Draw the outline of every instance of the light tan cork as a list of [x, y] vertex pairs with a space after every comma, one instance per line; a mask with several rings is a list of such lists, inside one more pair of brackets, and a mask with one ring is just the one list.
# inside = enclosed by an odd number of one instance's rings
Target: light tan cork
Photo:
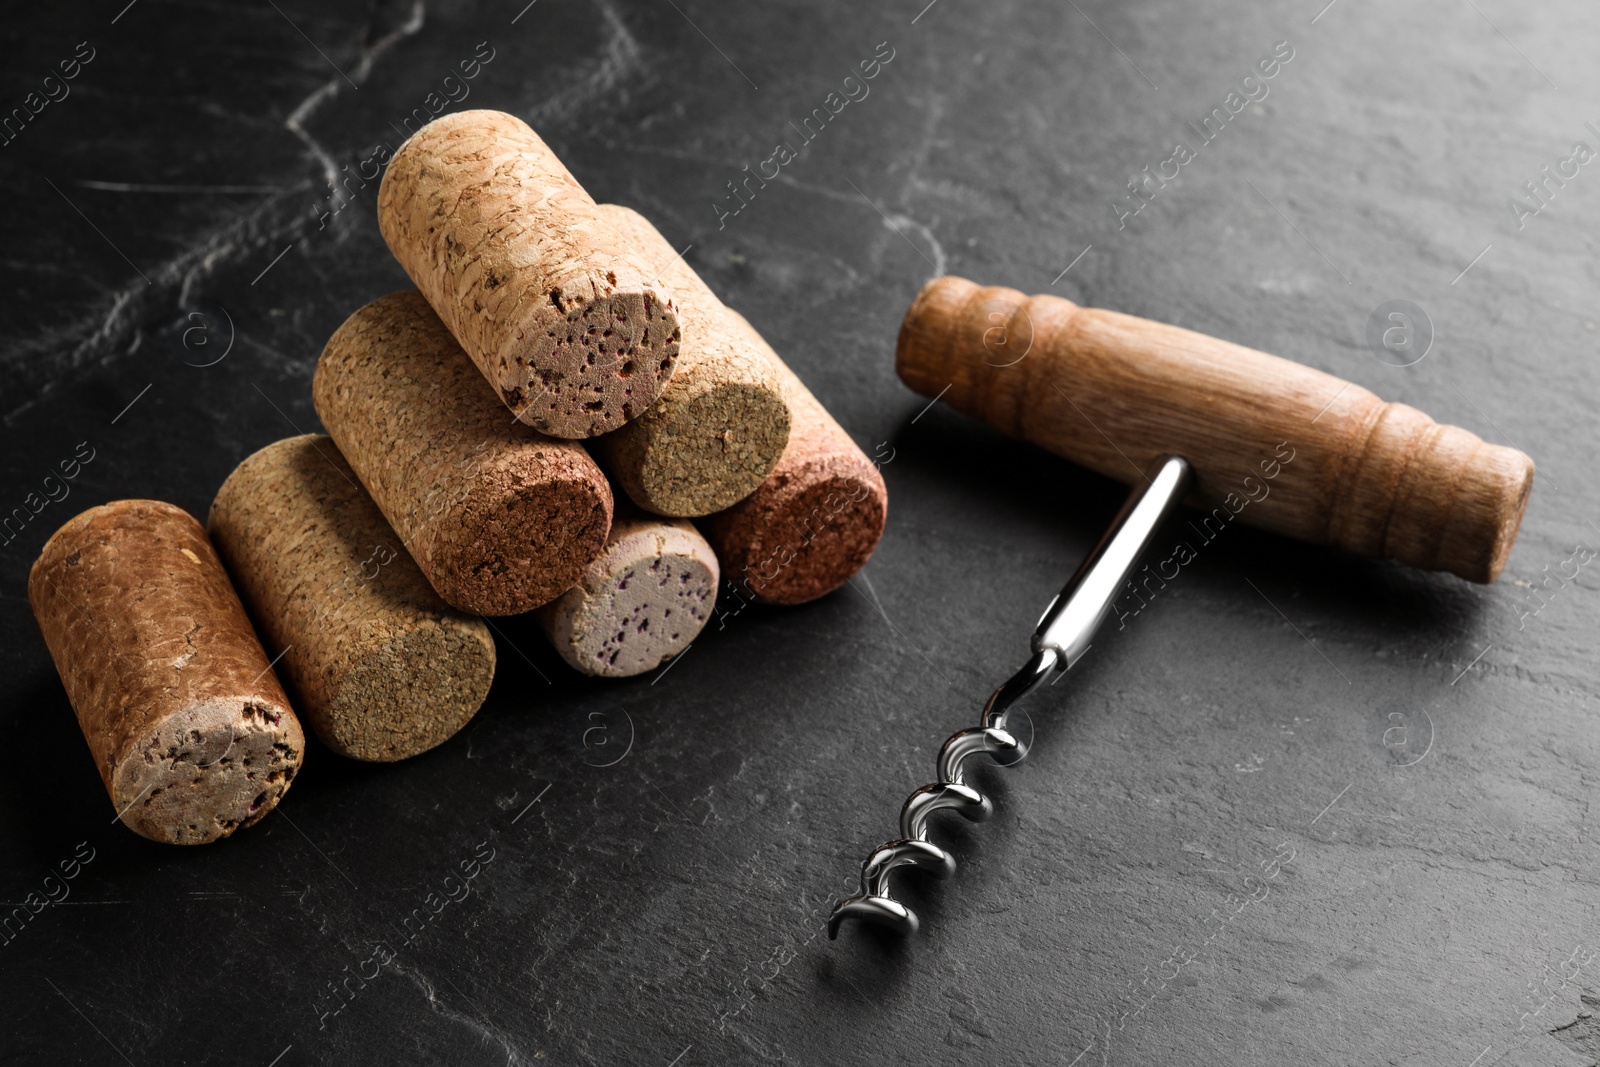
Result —
[[627, 677], [654, 669], [692, 643], [711, 616], [719, 581], [719, 563], [709, 544], [690, 522], [633, 514], [615, 521], [604, 553], [590, 567], [579, 583], [536, 613], [536, 619], [560, 655], [578, 671], [592, 676]]
[[521, 420], [552, 437], [583, 438], [612, 430], [641, 413], [660, 393], [673, 374], [680, 339], [676, 304], [598, 211], [596, 204], [539, 136], [516, 116], [489, 110], [472, 110], [441, 117], [407, 139], [389, 164], [378, 194], [379, 226], [391, 251], [504, 401]]
[[790, 415], [774, 363], [776, 353], [742, 317], [730, 311], [646, 218], [625, 207], [604, 203], [598, 208], [677, 297], [683, 336], [676, 372], [658, 400], [636, 419], [591, 443], [592, 450], [635, 504], [658, 515], [698, 517], [726, 508], [752, 493], [772, 471], [782, 454], [790, 432]]
[[207, 528], [262, 636], [274, 654], [300, 712], [321, 740], [341, 755], [368, 761], [395, 761], [426, 751], [451, 737], [473, 717], [488, 693], [495, 669], [495, 645], [485, 622], [450, 608], [431, 587], [329, 437], [308, 434], [276, 442], [249, 456], [224, 482], [211, 507]]
[[604, 547], [614, 500], [605, 476], [579, 444], [547, 438], [507, 416], [480, 375], [419, 293], [405, 290], [377, 299], [352, 315], [328, 341], [313, 378], [313, 402], [326, 428], [435, 591], [453, 608], [479, 615], [514, 615], [546, 603], [576, 582]]
[[877, 468], [782, 361], [775, 360], [793, 418], [788, 445], [772, 474], [749, 498], [702, 521], [701, 526], [721, 561], [723, 573], [739, 595], [774, 604], [801, 604], [839, 588], [865, 564], [882, 536], [887, 514], [887, 489]]
[[258, 821], [279, 802], [301, 766], [305, 737], [222, 565], [199, 523], [183, 509], [154, 500], [120, 500], [82, 512], [55, 532], [30, 570], [29, 601], [112, 801], [123, 823], [145, 838], [172, 844], [204, 844]]

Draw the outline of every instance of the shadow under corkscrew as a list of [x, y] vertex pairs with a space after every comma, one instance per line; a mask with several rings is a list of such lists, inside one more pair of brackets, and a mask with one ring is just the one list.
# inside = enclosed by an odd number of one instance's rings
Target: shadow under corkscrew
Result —
[[955, 810], [974, 822], [988, 818], [993, 810], [991, 799], [964, 782], [963, 765], [969, 757], [985, 753], [1002, 765], [1014, 765], [1026, 757], [1029, 745], [1007, 730], [1008, 714], [1024, 696], [1068, 670], [1088, 650], [1091, 636], [1111, 610], [1113, 602], [1165, 520], [1192, 487], [1193, 473], [1187, 461], [1174, 455], [1158, 458], [1105, 534], [1043, 614], [1032, 636], [1032, 654], [1026, 664], [995, 691], [986, 704], [979, 725], [956, 733], [942, 745], [937, 762], [937, 781], [913, 791], [900, 810], [900, 838], [881, 845], [863, 862], [859, 893], [836, 903], [827, 926], [832, 940], [846, 920], [857, 919], [912, 935], [920, 927], [916, 914], [889, 894], [889, 877], [898, 867], [916, 867], [947, 879], [955, 870], [954, 856], [928, 840], [928, 818], [938, 810]]

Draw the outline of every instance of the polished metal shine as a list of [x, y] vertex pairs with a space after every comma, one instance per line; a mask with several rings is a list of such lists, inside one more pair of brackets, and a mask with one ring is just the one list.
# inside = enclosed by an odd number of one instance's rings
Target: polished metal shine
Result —
[[955, 873], [955, 857], [928, 840], [928, 819], [935, 811], [953, 809], [972, 821], [984, 821], [993, 811], [991, 800], [964, 782], [963, 766], [968, 757], [983, 753], [1004, 765], [1014, 765], [1027, 756], [1028, 745], [1007, 730], [1008, 714], [1020, 699], [1071, 668], [1089, 648], [1091, 639], [1166, 518], [1192, 487], [1193, 470], [1182, 457], [1166, 456], [1156, 461], [1124, 505], [1109, 530], [1046, 609], [1032, 636], [1032, 654], [1026, 664], [994, 692], [985, 705], [979, 725], [956, 733], [943, 744], [937, 760], [937, 781], [913, 791], [900, 812], [900, 837], [877, 848], [862, 865], [859, 894], [838, 901], [829, 920], [829, 937], [836, 938], [843, 921], [854, 919], [875, 923], [911, 935], [920, 927], [916, 914], [889, 894], [889, 877], [896, 868], [912, 866], [945, 878]]

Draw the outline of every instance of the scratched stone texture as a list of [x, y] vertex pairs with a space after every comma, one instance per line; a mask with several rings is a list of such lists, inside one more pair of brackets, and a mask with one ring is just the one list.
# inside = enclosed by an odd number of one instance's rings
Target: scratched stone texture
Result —
[[[1593, 1065], [1600, 1049], [1600, 932], [1590, 799], [1600, 777], [1595, 656], [1598, 571], [1563, 562], [1600, 546], [1595, 460], [1599, 168], [1548, 181], [1581, 140], [1600, 150], [1600, 10], [1588, 2], [1167, 0], [817, 2], [550, 0], [444, 4], [95, 2], [17, 9], [4, 19], [0, 113], [55, 95], [1, 147], [0, 508], [20, 506], [84, 442], [94, 457], [0, 552], [1, 719], [10, 756], [0, 780], [0, 1027], [6, 1063], [45, 1064], [1053, 1064]], [[370, 160], [432, 106], [505, 108], [532, 122], [596, 196], [645, 211], [723, 297], [759, 327], [870, 454], [881, 454], [892, 507], [883, 546], [852, 586], [803, 608], [726, 610], [667, 673], [616, 683], [574, 678], [523, 619], [499, 622], [500, 675], [484, 711], [448, 745], [397, 766], [359, 765], [316, 747], [279, 812], [225, 843], [184, 851], [137, 839], [113, 815], [25, 601], [25, 572], [49, 533], [81, 508], [122, 496], [167, 498], [201, 515], [232, 466], [270, 440], [317, 428], [308, 386], [321, 344], [352, 309], [407, 282], [377, 234]], [[962, 866], [948, 884], [898, 883], [926, 926], [907, 944], [854, 928], [830, 944], [822, 922], [946, 738], [1021, 661], [1037, 614], [1112, 518], [1124, 489], [913, 396], [893, 376], [894, 332], [916, 289], [941, 271], [1166, 320], [1306, 362], [1535, 456], [1539, 484], [1505, 578], [1487, 589], [1229, 528], [1143, 610], [1111, 621], [1079, 668], [1031, 703], [1035, 758], [979, 777], [999, 809], [990, 824], [938, 826]], [[1127, 182], [1161, 161], [1281, 43], [1293, 58], [1133, 216]], [[1425, 359], [1397, 368], [1368, 348], [1368, 318], [1391, 299], [1423, 307], [1435, 335]], [[806, 146], [795, 128], [875, 52], [893, 58]], [[799, 153], [744, 201], [729, 192], [783, 141]], [[45, 82], [86, 41], [75, 79]]]

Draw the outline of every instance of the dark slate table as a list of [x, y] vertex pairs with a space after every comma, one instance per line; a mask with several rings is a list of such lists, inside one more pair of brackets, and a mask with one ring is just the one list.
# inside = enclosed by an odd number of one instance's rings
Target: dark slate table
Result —
[[[5, 23], [2, 385], [4, 509], [23, 504], [60, 460], [91, 451], [65, 499], [49, 501], [0, 554], [6, 758], [0, 793], [6, 920], [0, 963], [5, 1063], [835, 1064], [1585, 1064], [1600, 1054], [1594, 834], [1596, 569], [1600, 513], [1594, 468], [1600, 169], [1572, 160], [1576, 141], [1600, 150], [1600, 12], [1593, 4], [1358, 0], [798, 3], [542, 0], [429, 6], [100, 0], [10, 12]], [[232, 466], [268, 441], [317, 427], [308, 385], [322, 342], [355, 307], [406, 282], [376, 232], [372, 159], [434, 108], [505, 108], [531, 121], [595, 195], [646, 211], [728, 302], [748, 315], [883, 469], [893, 503], [882, 548], [852, 586], [801, 609], [728, 612], [669, 671], [615, 684], [572, 677], [523, 620], [501, 622], [500, 672], [487, 706], [450, 744], [398, 766], [357, 765], [318, 748], [278, 813], [231, 841], [192, 850], [155, 846], [117, 825], [25, 600], [26, 570], [49, 533], [81, 508], [121, 496], [165, 497], [201, 515]], [[1113, 514], [1125, 490], [914, 396], [894, 378], [891, 350], [901, 314], [922, 282], [944, 271], [1170, 321], [1306, 362], [1534, 455], [1541, 474], [1508, 574], [1489, 589], [1231, 529], [1032, 707], [1034, 759], [981, 780], [999, 799], [991, 824], [939, 826], [962, 865], [950, 884], [905, 887], [926, 932], [904, 944], [855, 928], [830, 944], [823, 921], [949, 734], [1025, 656], [1028, 628]], [[1394, 299], [1419, 305], [1416, 363], [1367, 342], [1369, 319]], [[891, 57], [807, 145], [797, 127], [874, 54]], [[1183, 141], [1195, 156], [1133, 216], [1127, 184]], [[799, 153], [746, 202], [728, 192], [784, 141]], [[1190, 128], [1235, 90], [1258, 96], [1205, 145]], [[1241, 83], [1275, 47], [1288, 56], [1267, 82]], [[458, 900], [443, 881], [465, 859], [479, 872]]]

